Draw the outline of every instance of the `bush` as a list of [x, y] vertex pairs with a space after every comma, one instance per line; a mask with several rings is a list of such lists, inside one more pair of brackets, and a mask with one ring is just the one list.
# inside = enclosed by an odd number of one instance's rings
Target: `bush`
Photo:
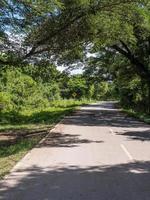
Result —
[[11, 111], [13, 108], [13, 102], [11, 100], [11, 95], [9, 93], [5, 92], [0, 92], [0, 112], [5, 111]]
[[106, 98], [109, 91], [109, 86], [108, 82], [102, 81], [104, 82], [98, 83], [95, 85], [95, 91], [93, 97], [94, 99], [98, 100], [102, 100]]
[[[16, 69], [14, 70], [8, 70], [2, 74], [2, 77], [0, 81], [1, 85], [1, 97], [2, 107], [5, 107], [5, 110], [14, 109], [17, 111], [24, 109], [31, 108], [44, 107], [48, 105], [48, 100], [44, 95], [42, 85], [36, 82], [29, 76], [24, 74], [20, 71]], [[6, 105], [7, 103], [7, 107]]]
[[44, 97], [50, 101], [59, 100], [61, 99], [60, 93], [60, 89], [58, 84], [56, 83], [50, 84], [46, 83], [48, 84], [45, 84], [41, 87], [43, 87], [43, 91]]

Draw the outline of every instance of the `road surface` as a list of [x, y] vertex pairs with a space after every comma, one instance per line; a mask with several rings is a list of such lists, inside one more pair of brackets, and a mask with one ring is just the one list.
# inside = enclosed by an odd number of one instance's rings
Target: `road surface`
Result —
[[44, 141], [43, 141], [20, 161], [6, 178], [6, 179], [0, 182], [0, 199], [11, 200], [150, 200], [150, 126], [138, 121], [123, 114], [119, 110], [115, 109], [112, 102], [103, 102], [103, 103], [89, 105], [83, 107], [72, 115], [65, 118], [47, 137]]

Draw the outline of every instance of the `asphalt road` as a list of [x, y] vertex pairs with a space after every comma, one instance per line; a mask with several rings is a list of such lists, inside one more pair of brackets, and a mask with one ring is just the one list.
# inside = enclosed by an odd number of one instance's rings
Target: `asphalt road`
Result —
[[85, 106], [71, 116], [66, 117], [42, 142], [22, 159], [15, 167], [5, 180], [0, 182], [0, 199], [13, 200], [150, 200], [150, 126], [138, 121], [123, 114], [118, 110], [114, 108], [114, 104], [110, 102], [104, 102], [102, 103]]

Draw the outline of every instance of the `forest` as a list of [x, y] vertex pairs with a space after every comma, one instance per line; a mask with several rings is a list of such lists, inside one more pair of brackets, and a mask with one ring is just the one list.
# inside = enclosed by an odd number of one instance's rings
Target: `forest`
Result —
[[[4, 158], [16, 154], [16, 160], [20, 158], [20, 151], [25, 152], [33, 146], [42, 136], [27, 138], [26, 136], [39, 132], [43, 133], [65, 115], [70, 113], [78, 106], [92, 102], [107, 100], [113, 100], [118, 101], [122, 109], [129, 114], [150, 122], [150, 0], [44, 0], [35, 1], [29, 0], [1, 0], [0, 3], [0, 128], [1, 136], [0, 143], [1, 147], [0, 154], [3, 158], [0, 164], [4, 168], [8, 168], [4, 165], [9, 165]], [[71, 71], [82, 68], [81, 74], [76, 74]], [[1, 177], [7, 172], [0, 169]], [[58, 70], [58, 67], [66, 69], [62, 71]]]

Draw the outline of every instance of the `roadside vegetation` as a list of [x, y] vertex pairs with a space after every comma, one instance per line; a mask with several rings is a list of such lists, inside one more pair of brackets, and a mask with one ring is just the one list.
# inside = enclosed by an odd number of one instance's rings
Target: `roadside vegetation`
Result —
[[[52, 72], [46, 76], [50, 76], [45, 78], [43, 68], [28, 66], [24, 69], [12, 68], [14, 69], [5, 68], [5, 70], [1, 70], [0, 83], [0, 153], [0, 178], [4, 177], [16, 162], [21, 158], [48, 133], [50, 129], [66, 115], [70, 114], [73, 111], [79, 106], [93, 101], [91, 96], [88, 97], [88, 90], [85, 79], [81, 76], [77, 75], [72, 76], [64, 73], [60, 73], [55, 66], [46, 66]], [[35, 75], [29, 71], [32, 69], [37, 70]], [[94, 90], [92, 94], [90, 91], [90, 95], [94, 94]], [[41, 70], [43, 70], [41, 74]]]
[[38, 137], [28, 138], [19, 140], [14, 143], [8, 145], [2, 146], [0, 148], [0, 179], [2, 179], [12, 168], [16, 163], [18, 161], [31, 149], [40, 141], [41, 137], [37, 136]]
[[[65, 115], [73, 111], [76, 107], [93, 101], [110, 100], [118, 100], [123, 109], [131, 115], [143, 120], [149, 123], [150, 115], [150, 4], [149, 0], [110, 0], [105, 0], [101, 1], [97, 0], [66, 0], [32, 1], [24, 0], [20, 1], [16, 0], [1, 0], [0, 5], [0, 114], [0, 157], [1, 177], [5, 174], [12, 165], [10, 162], [14, 163], [42, 138], [53, 125], [57, 122]], [[82, 74], [76, 75], [69, 72], [73, 69], [80, 69], [82, 66]], [[66, 67], [66, 70], [59, 72], [57, 66]], [[9, 160], [8, 169], [4, 164]]]
[[129, 114], [127, 115], [135, 118], [139, 120], [148, 124], [150, 124], [150, 115], [146, 113], [142, 112], [138, 112], [134, 110], [130, 109], [123, 109], [123, 113], [124, 112], [127, 114]]
[[51, 106], [48, 106], [44, 108], [33, 109], [27, 111], [27, 110], [15, 112], [1, 112], [0, 136], [0, 178], [3, 178], [10, 170], [16, 163], [19, 160], [31, 149], [44, 137], [48, 134], [50, 129], [66, 115], [70, 114], [72, 112], [79, 106], [91, 102], [87, 100], [60, 100], [58, 101], [53, 101]]

